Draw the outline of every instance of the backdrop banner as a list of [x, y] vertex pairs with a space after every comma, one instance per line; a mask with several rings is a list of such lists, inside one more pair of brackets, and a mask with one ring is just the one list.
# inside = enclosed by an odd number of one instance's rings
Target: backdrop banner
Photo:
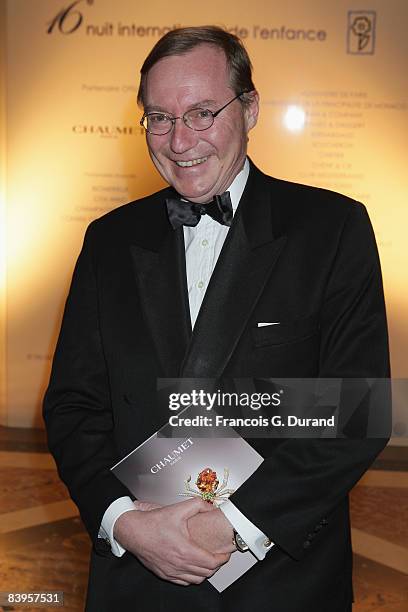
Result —
[[407, 35], [408, 3], [404, 0], [333, 0], [289, 0], [285, 3], [237, 0], [232, 4], [206, 0], [204, 17], [195, 5], [176, 0], [170, 5], [162, 0], [142, 5], [130, 0], [7, 0], [6, 61], [1, 64], [7, 88], [6, 172], [7, 248], [0, 251], [7, 266], [5, 332], [6, 339], [5, 426], [42, 427], [40, 407], [49, 372], [67, 290], [86, 227], [91, 220], [128, 201], [164, 187], [148, 156], [136, 98], [141, 62], [158, 38], [174, 27], [212, 23], [226, 27], [243, 38], [254, 64], [254, 81], [262, 98], [259, 124], [250, 135], [249, 155], [260, 168], [273, 176], [336, 190], [362, 201], [367, 206], [377, 238], [382, 263], [390, 329], [393, 377], [408, 378], [407, 282], [408, 252], [406, 236], [408, 179], [406, 149], [408, 140]]

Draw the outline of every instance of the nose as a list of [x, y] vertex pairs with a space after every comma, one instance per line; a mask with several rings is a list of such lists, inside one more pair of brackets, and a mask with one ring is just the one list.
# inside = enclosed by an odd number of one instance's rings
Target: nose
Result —
[[174, 123], [170, 136], [170, 147], [173, 152], [177, 154], [181, 154], [187, 151], [196, 145], [198, 138], [197, 132], [186, 126], [182, 118], [178, 118]]

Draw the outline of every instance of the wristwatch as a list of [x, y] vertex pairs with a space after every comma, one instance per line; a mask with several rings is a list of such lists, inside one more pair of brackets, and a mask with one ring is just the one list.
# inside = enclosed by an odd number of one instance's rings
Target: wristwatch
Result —
[[243, 553], [249, 550], [249, 547], [243, 539], [235, 529], [233, 531], [233, 542], [235, 545], [238, 551]]

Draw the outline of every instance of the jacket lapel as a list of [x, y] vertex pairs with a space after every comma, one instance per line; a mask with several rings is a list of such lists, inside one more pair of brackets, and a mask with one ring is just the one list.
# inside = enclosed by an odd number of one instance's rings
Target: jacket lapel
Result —
[[270, 203], [273, 196], [272, 179], [264, 175], [251, 164], [251, 172], [233, 223], [225, 242], [207, 290], [192, 335], [187, 286], [183, 229], [172, 230], [165, 211], [164, 201], [167, 194], [165, 190], [147, 204], [147, 213], [138, 220], [138, 227], [142, 229], [130, 247], [143, 314], [150, 331], [161, 367], [163, 377], [204, 378], [220, 378], [241, 336], [286, 241], [279, 216], [279, 201]]
[[272, 270], [286, 241], [286, 236], [282, 234], [281, 225], [278, 213], [278, 206], [271, 206], [271, 180], [252, 166], [249, 179], [236, 214], [236, 218], [229, 232], [209, 285], [195, 326], [193, 335], [182, 367], [181, 376], [187, 378], [201, 377], [217, 378], [221, 376], [244, 330], [250, 316], [262, 292]]
[[[154, 221], [155, 235], [155, 240], [149, 240], [149, 236], [139, 240], [139, 244], [132, 244], [130, 247], [143, 315], [150, 331], [161, 367], [163, 377], [177, 377], [191, 337], [191, 324], [188, 300], [185, 266], [185, 254], [183, 232], [182, 227], [174, 232], [168, 222], [163, 206], [160, 204], [160, 213]], [[145, 226], [146, 234], [150, 231], [149, 227]]]

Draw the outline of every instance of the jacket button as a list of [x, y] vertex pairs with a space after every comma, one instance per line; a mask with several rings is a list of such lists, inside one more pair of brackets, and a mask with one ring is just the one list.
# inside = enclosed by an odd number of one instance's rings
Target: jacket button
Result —
[[321, 524], [321, 525], [326, 526], [328, 523], [329, 522], [325, 519], [322, 519]]
[[309, 547], [311, 544], [312, 543], [308, 540], [306, 540], [303, 544], [303, 548], [305, 548], [305, 549]]

